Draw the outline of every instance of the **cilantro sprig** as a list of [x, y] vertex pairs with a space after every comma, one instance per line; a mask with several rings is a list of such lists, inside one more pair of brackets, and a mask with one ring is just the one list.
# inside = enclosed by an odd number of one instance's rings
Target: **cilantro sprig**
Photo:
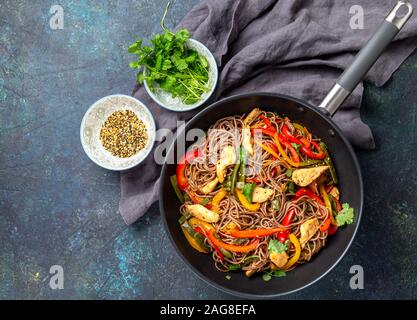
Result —
[[143, 40], [138, 40], [129, 47], [128, 51], [139, 58], [129, 64], [132, 69], [138, 69], [137, 80], [141, 85], [145, 81], [151, 90], [154, 92], [156, 88], [155, 83], [161, 89], [170, 93], [173, 98], [179, 97], [184, 104], [192, 104], [201, 100], [204, 93], [209, 91], [209, 66], [207, 60], [196, 51], [187, 46], [190, 35], [188, 30], [182, 29], [177, 32], [172, 32], [169, 28], [165, 27], [164, 22], [169, 5], [168, 3], [160, 25], [165, 31], [161, 34], [157, 34], [152, 37], [149, 45], [144, 45]]

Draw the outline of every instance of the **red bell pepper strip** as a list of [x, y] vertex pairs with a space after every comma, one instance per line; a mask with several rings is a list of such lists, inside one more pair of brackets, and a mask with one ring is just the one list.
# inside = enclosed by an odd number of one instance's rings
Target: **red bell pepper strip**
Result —
[[274, 128], [270, 121], [266, 116], [262, 115], [261, 114], [258, 118], [264, 121], [265, 124], [268, 130], [271, 131], [276, 132], [275, 126]]
[[[221, 260], [224, 261], [224, 255], [216, 245], [210, 241], [210, 242], [212, 246], [217, 253]], [[208, 237], [210, 239], [208, 236], [209, 232], [209, 230], [205, 230], [207, 231], [207, 235], [200, 227], [196, 227], [194, 230], [199, 233], [206, 237]]]
[[323, 201], [320, 197], [310, 190], [306, 188], [300, 188], [295, 194], [296, 199], [297, 199], [303, 196], [306, 196], [314, 200], [321, 205], [325, 206]]
[[268, 236], [278, 232], [286, 231], [282, 228], [271, 228], [265, 229], [261, 228], [263, 229], [240, 230], [236, 231], [230, 233], [231, 236], [237, 238], [255, 238]]
[[213, 230], [208, 230], [207, 235], [208, 238], [210, 242], [213, 246], [216, 246], [224, 249], [230, 251], [235, 252], [244, 253], [255, 250], [259, 245], [259, 239], [254, 240], [254, 241], [247, 245], [236, 245], [225, 243], [219, 239], [216, 238]]
[[185, 175], [185, 170], [187, 165], [199, 156], [199, 149], [195, 149], [189, 152], [188, 152], [181, 157], [178, 164], [177, 163], [176, 171], [177, 181], [178, 187], [182, 190], [183, 190], [187, 189], [189, 185], [187, 179]]
[[[292, 208], [287, 212], [282, 221], [281, 225], [285, 227], [289, 225], [292, 221], [294, 217], [296, 212], [295, 209]], [[283, 243], [287, 240], [288, 240], [289, 232], [288, 230], [283, 230], [285, 231], [280, 231], [277, 236], [279, 241]]]
[[284, 124], [281, 131], [288, 141], [289, 140], [291, 142], [301, 145], [302, 145], [302, 142], [291, 133], [287, 125], [285, 124]]
[[330, 224], [330, 225], [327, 231], [328, 231], [328, 235], [332, 235], [335, 234], [338, 228], [338, 227], [332, 224]]
[[308, 157], [314, 159], [320, 159], [318, 160], [324, 159], [326, 155], [317, 142], [313, 141], [309, 142], [312, 144], [317, 151], [316, 152], [311, 150], [311, 148], [307, 148], [306, 146], [302, 146], [300, 149], [300, 151]]
[[320, 227], [320, 231], [323, 232], [327, 231], [329, 228], [331, 224], [331, 220], [330, 215], [324, 222], [322, 226]]
[[307, 148], [310, 148], [311, 146], [311, 141], [303, 137], [298, 137], [300, 141], [302, 144], [303, 145]]
[[251, 129], [252, 136], [253, 136], [258, 133], [260, 132], [265, 135], [267, 135], [273, 138], [275, 133], [277, 133], [273, 130], [270, 130], [266, 128], [253, 128], [255, 129]]
[[300, 163], [300, 159], [298, 154], [296, 150], [294, 148], [289, 142], [286, 138], [286, 137], [282, 135], [278, 135], [278, 139], [280, 140], [281, 144], [283, 144], [289, 151], [291, 155], [292, 160], [296, 163]]

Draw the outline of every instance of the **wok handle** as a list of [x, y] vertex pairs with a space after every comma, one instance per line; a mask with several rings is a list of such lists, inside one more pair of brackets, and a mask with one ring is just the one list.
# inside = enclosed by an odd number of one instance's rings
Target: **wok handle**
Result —
[[[399, 1], [386, 17], [382, 24], [376, 32], [356, 56], [351, 64], [343, 73], [318, 107], [326, 109], [328, 113], [332, 116], [356, 87], [363, 79], [367, 73], [388, 45], [395, 37], [399, 32], [411, 16], [413, 12], [413, 7], [409, 2], [403, 1]], [[400, 12], [400, 9], [405, 6], [407, 13]]]

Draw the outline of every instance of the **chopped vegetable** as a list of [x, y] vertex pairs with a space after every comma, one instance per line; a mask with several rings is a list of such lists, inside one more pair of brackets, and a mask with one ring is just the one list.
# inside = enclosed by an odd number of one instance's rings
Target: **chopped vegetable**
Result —
[[348, 203], [343, 203], [342, 206], [342, 211], [339, 212], [336, 217], [337, 225], [339, 227], [344, 225], [353, 223], [354, 215], [354, 209], [350, 207]]
[[256, 203], [252, 204], [250, 203], [239, 189], [236, 189], [235, 192], [239, 201], [244, 208], [250, 211], [254, 212], [259, 211], [260, 205], [260, 203]]
[[[298, 158], [298, 162], [293, 160], [289, 158], [282, 146], [279, 140], [278, 135], [279, 134], [275, 134], [274, 137], [275, 144], [276, 144], [280, 153], [283, 157], [286, 162], [293, 167], [299, 167], [300, 165], [299, 159]], [[295, 151], [293, 148], [292, 149]]]
[[259, 115], [262, 111], [258, 108], [254, 108], [246, 117], [244, 120], [244, 124], [246, 125], [250, 125]]
[[178, 221], [180, 225], [181, 225], [188, 220], [191, 216], [191, 214], [187, 212], [183, 215], [182, 215]]
[[177, 177], [176, 175], [172, 175], [170, 178], [170, 181], [175, 193], [180, 201], [182, 202], [180, 203], [184, 203], [184, 196], [179, 188], [177, 181]]
[[297, 238], [293, 233], [289, 234], [289, 239], [292, 244], [293, 244], [295, 250], [294, 254], [283, 268], [284, 269], [286, 270], [293, 266], [299, 259], [301, 254], [301, 247], [299, 242]]
[[185, 176], [185, 170], [186, 166], [199, 156], [199, 152], [197, 148], [188, 152], [182, 156], [176, 168], [176, 175], [178, 187], [182, 190], [183, 190], [187, 189], [189, 185], [186, 177]]
[[325, 154], [324, 150], [322, 150], [320, 146], [317, 142], [313, 141], [310, 141], [311, 145], [318, 151], [312, 151], [311, 148], [312, 147], [308, 148], [306, 146], [302, 146], [300, 149], [302, 153], [306, 155], [308, 157], [314, 159], [320, 159], [318, 160], [324, 159], [326, 155]]
[[271, 253], [277, 253], [286, 252], [287, 250], [287, 249], [286, 245], [275, 239], [271, 239], [269, 242], [268, 247], [268, 251]]
[[297, 199], [303, 196], [306, 196], [310, 198], [320, 204], [324, 206], [324, 203], [322, 199], [317, 195], [311, 191], [305, 188], [300, 188], [296, 193], [295, 195]]
[[224, 277], [228, 280], [231, 280], [232, 276], [231, 278], [231, 275], [227, 275]]
[[236, 271], [241, 269], [241, 266], [238, 264], [230, 264], [228, 267], [229, 271]]
[[227, 196], [228, 192], [225, 188], [222, 188], [216, 193], [212, 200], [212, 206], [211, 210], [214, 212], [218, 213], [219, 211], [219, 205], [222, 200]]
[[183, 223], [185, 224], [182, 224], [181, 228], [187, 240], [193, 248], [202, 253], [208, 253], [211, 249], [207, 247], [204, 242], [204, 237], [200, 234], [196, 232], [191, 228], [187, 222]]
[[225, 249], [229, 251], [236, 252], [244, 253], [255, 250], [258, 247], [259, 243], [259, 239], [256, 239], [251, 243], [247, 245], [235, 245], [226, 243], [217, 238], [212, 230], [207, 231], [207, 236], [211, 244], [212, 244], [220, 248], [221, 248]]
[[251, 229], [234, 231], [230, 233], [231, 236], [235, 238], [255, 238], [268, 236], [281, 231], [286, 230], [283, 228], [271, 228], [265, 229], [261, 228], [259, 229]]
[[255, 189], [256, 185], [255, 183], [248, 183], [246, 184], [245, 184], [242, 190], [242, 192], [246, 198], [249, 202], [252, 202], [252, 195]]
[[327, 166], [329, 166], [329, 170], [334, 184], [338, 184], [338, 178], [332, 161], [327, 149], [326, 145], [323, 142], [319, 144], [325, 154], [325, 156], [324, 160]]
[[233, 257], [232, 253], [221, 247], [219, 249], [226, 258], [233, 259]]
[[322, 199], [323, 197], [324, 203], [329, 213], [330, 218], [333, 225], [337, 225], [337, 223], [333, 215], [332, 205], [329, 197], [326, 191], [324, 183], [322, 183], [321, 185], [320, 183], [319, 189]]

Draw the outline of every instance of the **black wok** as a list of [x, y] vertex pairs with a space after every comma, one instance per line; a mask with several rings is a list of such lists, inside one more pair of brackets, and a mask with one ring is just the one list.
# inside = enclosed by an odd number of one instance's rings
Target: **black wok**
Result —
[[[187, 242], [178, 223], [180, 203], [171, 187], [169, 177], [175, 174], [176, 164], [164, 164], [161, 175], [160, 188], [160, 209], [166, 230], [172, 243], [185, 263], [201, 278], [217, 288], [230, 293], [247, 297], [271, 297], [291, 293], [306, 287], [319, 280], [332, 270], [343, 257], [349, 248], [358, 229], [361, 218], [363, 205], [363, 187], [361, 173], [357, 158], [349, 142], [331, 118], [334, 113], [361, 80], [388, 44], [396, 35], [412, 13], [412, 7], [407, 3], [399, 2], [376, 33], [356, 57], [353, 63], [342, 75], [318, 108], [302, 100], [281, 94], [261, 93], [250, 93], [226, 98], [211, 105], [199, 113], [187, 123], [184, 130], [180, 133], [168, 152], [168, 158], [177, 152], [177, 141], [184, 140], [185, 133], [194, 128], [206, 130], [219, 119], [228, 116], [249, 113], [255, 106], [268, 111], [274, 111], [306, 126], [313, 133], [325, 141], [332, 156], [340, 182], [342, 201], [350, 204], [355, 210], [355, 222], [342, 229], [329, 239], [327, 245], [310, 262], [299, 266], [284, 277], [265, 282], [259, 274], [248, 279], [242, 272], [233, 273], [232, 280], [227, 280], [224, 273], [218, 271], [215, 267], [211, 255], [206, 255], [196, 252]], [[395, 15], [401, 5], [408, 6], [408, 14], [400, 18]]]

